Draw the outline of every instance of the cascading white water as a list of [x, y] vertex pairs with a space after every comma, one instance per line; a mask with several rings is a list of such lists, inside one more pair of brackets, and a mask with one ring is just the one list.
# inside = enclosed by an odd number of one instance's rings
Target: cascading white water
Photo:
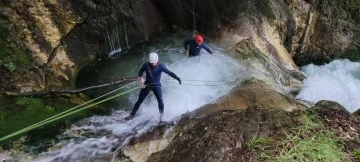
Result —
[[312, 103], [315, 103], [321, 100], [329, 100], [337, 102], [344, 106], [349, 112], [353, 112], [360, 108], [360, 62], [352, 62], [348, 60], [336, 60], [328, 64], [322, 66], [318, 66], [311, 64], [306, 66], [302, 68], [302, 71], [308, 76], [304, 81], [302, 89], [296, 98], [308, 101]]
[[[177, 121], [178, 117], [187, 112], [193, 111], [201, 106], [214, 101], [228, 92], [238, 83], [245, 78], [239, 78], [240, 74], [245, 73], [244, 68], [239, 65], [239, 63], [223, 53], [219, 50], [215, 50], [215, 55], [204, 54], [199, 57], [185, 59], [183, 50], [176, 49], [178, 55], [173, 57], [179, 61], [172, 64], [166, 64], [167, 68], [177, 74], [182, 80], [183, 85], [180, 85], [173, 79], [164, 73], [162, 75], [162, 83], [163, 97], [165, 106], [164, 121]], [[73, 161], [87, 159], [106, 159], [113, 156], [114, 150], [126, 144], [130, 138], [138, 136], [159, 124], [159, 114], [156, 99], [151, 91], [147, 98], [141, 106], [135, 118], [130, 121], [124, 121], [124, 117], [129, 113], [122, 110], [115, 111], [109, 116], [96, 116], [85, 119], [78, 123], [72, 128], [66, 131], [62, 136], [62, 140], [48, 151], [40, 154], [33, 160], [40, 161]], [[139, 90], [127, 96], [129, 103], [123, 105], [134, 105], [138, 96]], [[157, 51], [160, 55], [160, 63], [162, 57], [166, 54], [161, 51]], [[178, 59], [180, 55], [183, 59]], [[131, 109], [131, 107], [121, 109]]]

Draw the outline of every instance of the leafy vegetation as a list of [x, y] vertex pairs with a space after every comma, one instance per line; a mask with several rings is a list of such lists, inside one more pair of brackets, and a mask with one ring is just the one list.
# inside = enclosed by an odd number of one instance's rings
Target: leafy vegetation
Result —
[[353, 153], [354, 155], [357, 160], [360, 160], [360, 148], [356, 149], [353, 151]]
[[9, 70], [11, 72], [15, 70], [16, 68], [16, 67], [13, 62], [10, 62], [3, 65], [7, 68], [5, 69]]
[[270, 143], [271, 141], [271, 139], [266, 137], [260, 137], [256, 136], [254, 137], [250, 140], [248, 144], [250, 149], [253, 149], [258, 148], [262, 146]]
[[[331, 162], [342, 161], [346, 161], [347, 154], [343, 153], [343, 149], [341, 146], [341, 140], [333, 135], [331, 131], [324, 128], [321, 121], [316, 118], [316, 116], [308, 115], [303, 115], [301, 119], [301, 125], [298, 127], [293, 129], [291, 133], [286, 134], [285, 138], [279, 141], [272, 142], [268, 139], [264, 140], [264, 138], [257, 138], [257, 137], [249, 142], [249, 145], [251, 148], [256, 150], [258, 158], [262, 161], [277, 161], [281, 162], [298, 161], [326, 161]], [[360, 155], [360, 150], [358, 152]]]

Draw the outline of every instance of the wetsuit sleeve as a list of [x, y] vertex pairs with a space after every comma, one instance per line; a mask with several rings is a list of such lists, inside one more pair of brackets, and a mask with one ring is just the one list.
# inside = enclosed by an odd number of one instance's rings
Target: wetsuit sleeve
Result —
[[209, 53], [213, 54], [213, 51], [204, 44], [203, 43], [203, 48]]
[[177, 80], [179, 79], [177, 75], [169, 70], [163, 65], [162, 66], [162, 71], [164, 72], [173, 78]]
[[189, 50], [188, 47], [190, 44], [191, 40], [189, 40], [185, 42], [184, 45], [185, 50]]
[[144, 64], [141, 68], [138, 73], [138, 76], [141, 77], [146, 69], [145, 65], [147, 64]]

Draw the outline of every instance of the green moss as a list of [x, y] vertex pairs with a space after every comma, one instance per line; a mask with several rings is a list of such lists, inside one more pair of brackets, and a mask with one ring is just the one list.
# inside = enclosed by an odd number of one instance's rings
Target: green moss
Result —
[[325, 128], [320, 120], [314, 115], [305, 114], [301, 116], [300, 121], [301, 125], [292, 130], [290, 133], [287, 133], [285, 138], [281, 140], [268, 143], [272, 140], [267, 140], [261, 143], [257, 147], [262, 149], [257, 149], [256, 153], [258, 158], [262, 161], [277, 161], [281, 162], [298, 161], [327, 161], [331, 162], [342, 161], [346, 161], [347, 154], [343, 150], [340, 138], [333, 135], [333, 133]]
[[356, 19], [354, 14], [360, 11], [360, 0], [336, 0], [335, 3], [334, 8], [335, 6], [335, 17], [338, 18], [352, 18], [353, 20], [357, 20]]
[[[67, 102], [69, 101], [59, 99], [45, 100], [37, 98], [21, 97], [13, 98], [1, 97], [0, 95], [0, 105], [2, 105], [0, 108], [0, 137], [2, 137], [26, 127], [41, 121], [55, 115], [65, 111], [77, 105]], [[61, 124], [69, 120], [75, 120], [89, 115], [89, 111], [85, 111], [72, 115], [50, 124], [57, 124], [55, 125]]]
[[10, 54], [9, 48], [5, 45], [7, 45], [7, 39], [9, 31], [8, 30], [3, 23], [0, 23], [0, 50], [1, 48], [0, 53], [0, 60], [6, 59]]
[[272, 20], [276, 19], [276, 16], [272, 8], [272, 5], [270, 1], [268, 0], [265, 0], [261, 1], [254, 1], [255, 5], [256, 6], [258, 11], [255, 12], [263, 13], [261, 14], [269, 19]]
[[360, 59], [360, 52], [355, 51], [357, 52], [352, 52], [345, 55], [343, 55], [343, 57], [348, 59], [352, 61], [359, 61]]
[[357, 160], [360, 160], [360, 148], [356, 149], [353, 151], [353, 153], [354, 155]]
[[31, 65], [31, 58], [29, 54], [23, 49], [15, 43], [9, 40], [11, 40], [10, 32], [8, 28], [8, 24], [6, 22], [0, 21], [0, 65], [2, 64], [6, 66], [6, 67], [9, 71], [13, 71], [17, 68], [26, 68]]

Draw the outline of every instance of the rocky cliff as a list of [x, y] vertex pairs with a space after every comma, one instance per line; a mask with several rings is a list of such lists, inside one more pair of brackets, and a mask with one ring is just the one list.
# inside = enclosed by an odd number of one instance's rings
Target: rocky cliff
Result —
[[[129, 160], [119, 160], [122, 161], [211, 161], [303, 161], [319, 159], [333, 161], [356, 161], [354, 153], [355, 149], [359, 148], [360, 128], [359, 121], [343, 107], [335, 102], [321, 101], [313, 106], [305, 106], [274, 90], [270, 85], [258, 80], [250, 79], [240, 84], [227, 95], [221, 98], [214, 103], [206, 105], [193, 112], [183, 115], [180, 120], [175, 126], [167, 125], [162, 125], [143, 135], [130, 141], [129, 145], [123, 148], [123, 157]], [[311, 157], [310, 152], [306, 147], [313, 149], [317, 157]], [[333, 148], [337, 154], [332, 160], [330, 155]], [[288, 151], [292, 155], [288, 157], [284, 156]], [[320, 138], [329, 138], [325, 142]], [[328, 152], [321, 153], [323, 148]], [[332, 143], [331, 148], [327, 143]], [[169, 132], [168, 127], [172, 127]]]
[[[303, 0], [228, 1], [222, 2], [213, 0], [183, 1], [176, 0], [166, 1], [145, 0], [127, 1], [55, 1], [9, 1], [3, 0], [1, 4], [1, 25], [4, 33], [1, 41], [5, 49], [1, 57], [3, 82], [2, 89], [27, 91], [69, 87], [73, 86], [73, 81], [78, 70], [89, 62], [107, 55], [112, 51], [124, 51], [139, 43], [148, 41], [157, 33], [167, 31], [181, 31], [185, 29], [195, 29], [207, 35], [207, 38], [215, 38], [227, 49], [233, 49], [243, 41], [248, 40], [280, 67], [290, 71], [298, 70], [291, 57], [293, 57], [297, 65], [303, 65], [313, 62], [318, 64], [328, 62], [338, 57], [351, 58], [356, 58], [359, 47], [359, 2], [351, 0], [344, 1], [315, 0], [311, 1]], [[22, 60], [9, 56], [15, 56], [22, 52]], [[23, 53], [26, 53], [32, 57], [27, 57]]]
[[[4, 67], [1, 75], [11, 75], [7, 79], [1, 80], [9, 85], [3, 88], [25, 91], [52, 89], [74, 86], [73, 82], [77, 72], [83, 66], [97, 58], [102, 58], [107, 56], [109, 52], [116, 50], [119, 52], [125, 51], [135, 45], [149, 40], [155, 33], [163, 31], [166, 27], [162, 17], [156, 8], [151, 2], [146, 0], [138, 1], [60, 1], [46, 1], [1, 1], [1, 14], [2, 26], [8, 31], [7, 38], [2, 38], [4, 42], [8, 43], [13, 42], [14, 46], [8, 46], [8, 52], [2, 56], [2, 64], [5, 65], [16, 61], [19, 58], [13, 58], [10, 56], [19, 51], [15, 49], [22, 49], [28, 53], [31, 57], [27, 59], [31, 62], [26, 66], [20, 63], [16, 65], [18, 69], [11, 69]], [[9, 71], [14, 71], [9, 74]]]
[[216, 38], [225, 49], [234, 49], [244, 41], [249, 41], [259, 50], [268, 56], [270, 60], [281, 68], [292, 71], [297, 69], [296, 65], [304, 65], [312, 62], [318, 64], [325, 63], [340, 57], [357, 59], [359, 48], [359, 16], [360, 4], [357, 0], [336, 1], [324, 0], [300, 0], [230, 1], [222, 2], [213, 0], [209, 1], [174, 0], [168, 1], [163, 0], [107, 1], [34, 1], [9, 1], [3, 0], [1, 4], [0, 13], [2, 34], [1, 43], [4, 49], [1, 58], [2, 90], [16, 90], [27, 91], [69, 87], [73, 86], [73, 81], [78, 70], [90, 61], [106, 56], [112, 51], [125, 51], [139, 43], [148, 41], [157, 33], [166, 31], [177, 32], [188, 29], [194, 29], [206, 35], [206, 38]]
[[[249, 72], [256, 75], [258, 79], [250, 79], [237, 86], [231, 92], [214, 103], [206, 105], [194, 112], [184, 115], [169, 134], [165, 134], [166, 129], [157, 129], [136, 139], [121, 151], [132, 161], [258, 161], [257, 152], [275, 156], [279, 152], [273, 152], [267, 148], [278, 147], [286, 148], [288, 146], [273, 141], [287, 141], [286, 136], [297, 131], [292, 129], [307, 123], [301, 119], [303, 115], [309, 113], [322, 121], [319, 127], [312, 127], [309, 132], [301, 133], [300, 139], [310, 137], [319, 130], [331, 130], [334, 135], [341, 136], [342, 146], [347, 154], [339, 156], [342, 161], [354, 160], [353, 152], [355, 148], [359, 148], [359, 122], [355, 119], [338, 104], [330, 102], [321, 102], [314, 106], [310, 106], [293, 100], [291, 93], [300, 89], [302, 77], [297, 66], [312, 63], [322, 64], [337, 58], [359, 59], [359, 20], [360, 2], [356, 0], [260, 0], [226, 1], [206, 0], [108, 0], [104, 1], [90, 0], [71, 1], [43, 0], [34, 1], [2, 0], [0, 8], [0, 48], [0, 91], [35, 91], [47, 89], [56, 89], [73, 87], [77, 72], [89, 62], [107, 57], [111, 51], [125, 52], [140, 43], [148, 41], [159, 33], [166, 32], [180, 32], [190, 29], [196, 30], [224, 49], [234, 58], [242, 62]], [[262, 141], [268, 138], [262, 147], [255, 147], [254, 141]], [[309, 107], [313, 107], [314, 111], [301, 111]], [[305, 161], [310, 156], [304, 153]], [[278, 161], [268, 157], [264, 157], [271, 161]], [[337, 141], [332, 136], [330, 141]]]

